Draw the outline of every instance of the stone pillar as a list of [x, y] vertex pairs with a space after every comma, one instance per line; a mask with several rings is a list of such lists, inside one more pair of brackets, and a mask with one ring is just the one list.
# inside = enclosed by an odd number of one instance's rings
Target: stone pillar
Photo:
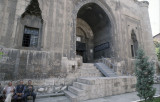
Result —
[[143, 42], [144, 40], [143, 45], [144, 49], [146, 54], [146, 56], [148, 56], [150, 60], [152, 60], [154, 62], [158, 61], [155, 50], [155, 47], [153, 41], [152, 32], [150, 20], [148, 9], [149, 3], [148, 1], [143, 1], [139, 2], [139, 3], [141, 11], [142, 16], [141, 14], [142, 19], [141, 21], [142, 29]]
[[144, 48], [146, 55], [150, 57], [152, 59], [157, 59], [155, 53], [155, 49], [152, 36], [152, 31], [150, 21], [148, 9], [149, 3], [148, 1], [141, 1], [143, 2], [139, 2], [140, 7], [141, 11], [142, 16], [141, 14], [142, 20], [141, 19], [142, 29], [142, 34], [144, 43], [143, 47], [144, 45]]

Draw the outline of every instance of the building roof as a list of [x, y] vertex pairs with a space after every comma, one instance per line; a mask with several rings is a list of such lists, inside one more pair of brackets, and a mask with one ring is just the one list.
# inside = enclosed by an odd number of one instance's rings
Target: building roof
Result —
[[155, 37], [160, 36], [160, 33], [152, 37], [155, 38], [157, 38]]

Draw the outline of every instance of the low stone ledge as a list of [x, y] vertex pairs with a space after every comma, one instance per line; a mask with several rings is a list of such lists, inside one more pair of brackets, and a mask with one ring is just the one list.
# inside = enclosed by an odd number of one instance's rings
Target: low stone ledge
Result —
[[62, 91], [61, 93], [57, 93], [49, 94], [41, 95], [37, 95], [36, 99], [37, 98], [41, 98], [52, 97], [65, 96], [65, 95]]
[[84, 99], [82, 97], [82, 100], [87, 99], [92, 99], [104, 97], [108, 96], [121, 94], [125, 93], [134, 92], [136, 91], [136, 77], [132, 76], [123, 76], [121, 77], [104, 77], [88, 78], [79, 78], [77, 81], [84, 84], [88, 85], [90, 87], [87, 89], [85, 89], [85, 92], [87, 92], [86, 97], [85, 95]]

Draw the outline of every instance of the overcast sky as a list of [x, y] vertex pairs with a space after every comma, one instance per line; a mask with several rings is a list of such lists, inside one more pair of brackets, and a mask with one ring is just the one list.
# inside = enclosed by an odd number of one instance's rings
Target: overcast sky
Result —
[[[149, 3], [149, 12], [151, 24], [152, 30], [152, 34], [153, 36], [159, 33], [160, 33], [160, 0], [146, 0], [149, 1], [150, 5]], [[147, 1], [145, 0], [138, 0], [141, 1]]]

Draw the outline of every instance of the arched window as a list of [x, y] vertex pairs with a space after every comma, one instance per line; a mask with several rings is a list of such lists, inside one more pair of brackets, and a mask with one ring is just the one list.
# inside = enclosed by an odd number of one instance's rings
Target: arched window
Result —
[[40, 43], [39, 43], [41, 39], [40, 40], [41, 36], [41, 31], [43, 23], [41, 12], [41, 9], [40, 11], [38, 0], [31, 0], [30, 3], [23, 14], [22, 14], [21, 18], [21, 22], [24, 27], [24, 29], [22, 41], [22, 46], [25, 47], [31, 47], [38, 48], [36, 47], [40, 46]]

